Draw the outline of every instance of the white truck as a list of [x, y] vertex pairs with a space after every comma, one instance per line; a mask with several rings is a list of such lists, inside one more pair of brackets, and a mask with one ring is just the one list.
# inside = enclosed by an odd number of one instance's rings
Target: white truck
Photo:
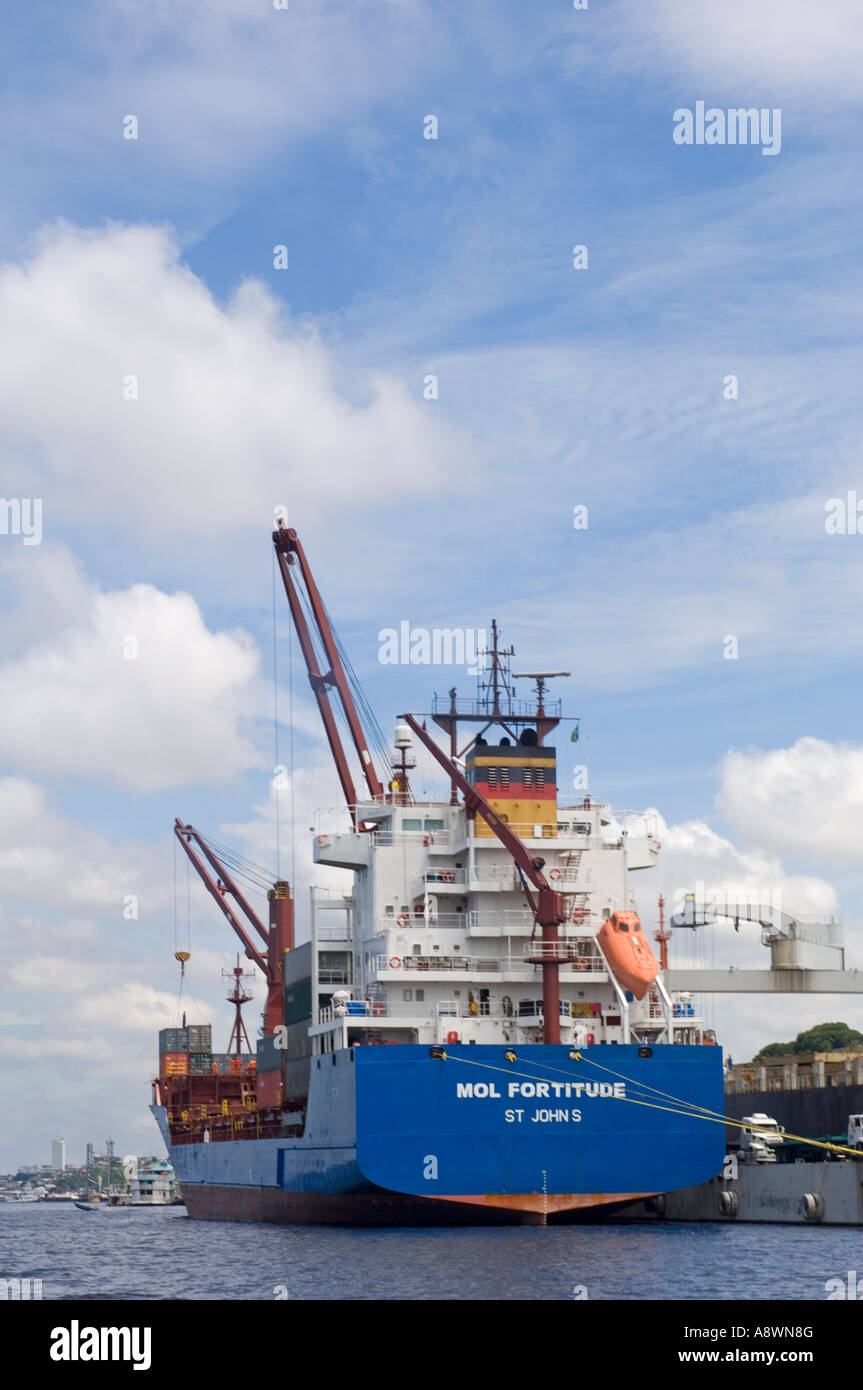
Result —
[[784, 1143], [784, 1127], [779, 1125], [776, 1120], [761, 1111], [742, 1118], [737, 1158], [741, 1163], [777, 1163], [776, 1149]]

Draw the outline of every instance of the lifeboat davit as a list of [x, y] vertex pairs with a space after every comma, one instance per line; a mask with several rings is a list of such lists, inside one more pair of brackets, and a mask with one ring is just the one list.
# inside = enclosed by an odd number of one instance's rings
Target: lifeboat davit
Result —
[[659, 972], [659, 963], [643, 930], [637, 914], [631, 911], [617, 911], [605, 922], [597, 934], [597, 939], [610, 968], [622, 986], [633, 994], [636, 999], [642, 1000]]

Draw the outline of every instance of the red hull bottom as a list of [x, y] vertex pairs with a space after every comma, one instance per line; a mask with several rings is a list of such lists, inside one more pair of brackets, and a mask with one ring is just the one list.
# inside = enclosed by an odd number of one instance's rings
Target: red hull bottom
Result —
[[517, 1194], [504, 1197], [441, 1197], [433, 1199], [380, 1191], [340, 1195], [292, 1193], [275, 1188], [251, 1188], [190, 1185], [183, 1193], [188, 1215], [194, 1219], [289, 1224], [334, 1225], [360, 1227], [530, 1225], [567, 1224], [594, 1213], [599, 1206], [607, 1210], [649, 1197], [651, 1193], [572, 1195]]

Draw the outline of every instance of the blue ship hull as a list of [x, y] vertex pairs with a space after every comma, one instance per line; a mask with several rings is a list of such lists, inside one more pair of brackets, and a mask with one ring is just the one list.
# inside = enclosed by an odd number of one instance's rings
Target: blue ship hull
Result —
[[565, 1220], [601, 1205], [616, 1204], [705, 1182], [722, 1168], [725, 1150], [722, 1056], [718, 1046], [658, 1046], [646, 1057], [633, 1045], [584, 1047], [575, 1061], [563, 1045], [520, 1046], [515, 1062], [507, 1060], [504, 1046], [447, 1046], [444, 1058], [432, 1057], [427, 1046], [355, 1047], [312, 1059], [305, 1136], [171, 1145], [164, 1108], [154, 1106], [190, 1215], [220, 1219], [359, 1224], [435, 1224]]

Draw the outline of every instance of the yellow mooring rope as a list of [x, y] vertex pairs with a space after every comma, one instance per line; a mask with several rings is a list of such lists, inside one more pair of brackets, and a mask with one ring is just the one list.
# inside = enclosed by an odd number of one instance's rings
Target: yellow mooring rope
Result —
[[[608, 1098], [684, 1116], [743, 1129], [750, 1129], [752, 1133], [769, 1135], [775, 1132], [744, 1125], [743, 1122], [667, 1094], [585, 1057], [577, 1052], [573, 1060], [585, 1062], [629, 1084], [674, 1102], [673, 1106], [665, 1106], [649, 1101], [628, 1096]], [[510, 1067], [502, 1067], [480, 1062], [468, 1057], [454, 1056], [443, 1050], [439, 1055], [443, 1061], [458, 1061], [478, 1068], [495, 1071], [511, 1077], [515, 1076], [532, 1081], [543, 1080], [538, 1075], [515, 1071]], [[846, 1145], [837, 1145], [789, 1133], [785, 1130], [782, 1137], [832, 1152], [847, 1154], [860, 1160], [862, 1154]], [[531, 1063], [566, 1077], [570, 1085], [577, 1079], [576, 1075], [542, 1062]]]

